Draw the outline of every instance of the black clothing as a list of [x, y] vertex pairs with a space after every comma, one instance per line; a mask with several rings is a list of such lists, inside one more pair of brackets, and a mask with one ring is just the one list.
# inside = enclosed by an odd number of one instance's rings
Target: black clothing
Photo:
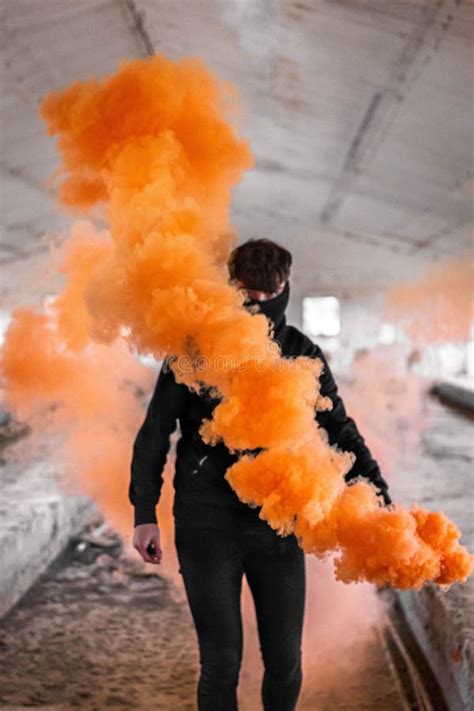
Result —
[[201, 670], [197, 691], [199, 711], [237, 711], [237, 689], [242, 653], [242, 622], [240, 602], [242, 578], [245, 573], [255, 604], [260, 644], [265, 670], [262, 686], [262, 699], [264, 711], [291, 711], [295, 710], [302, 683], [301, 646], [305, 599], [305, 557], [294, 536], [280, 537], [263, 521], [256, 517], [250, 523], [240, 512], [228, 515], [232, 526], [225, 530], [215, 529], [211, 526], [199, 529], [176, 523], [175, 543], [186, 592], [198, 637]]
[[247, 298], [245, 303], [247, 308], [251, 310], [255, 310], [255, 307], [258, 307], [258, 312], [262, 313], [273, 322], [275, 331], [286, 325], [286, 319], [285, 312], [289, 302], [290, 290], [289, 282], [287, 281], [283, 290], [278, 296], [263, 301]]
[[[213, 410], [220, 401], [207, 393], [198, 394], [189, 390], [185, 385], [177, 383], [167, 361], [162, 368], [143, 423], [134, 442], [128, 500], [134, 505], [134, 525], [156, 522], [155, 506], [159, 498], [163, 481], [162, 474], [170, 444], [170, 438], [179, 420], [181, 436], [177, 444], [174, 482], [175, 494], [173, 513], [178, 521], [192, 520], [204, 524], [211, 519], [225, 527], [229, 511], [239, 511], [250, 519], [256, 518], [259, 508], [253, 509], [241, 502], [224, 477], [226, 469], [239, 458], [239, 454], [232, 454], [222, 442], [214, 446], [205, 444], [198, 433], [203, 418], [211, 418]], [[289, 282], [279, 296], [263, 302], [248, 300], [245, 304], [256, 305], [274, 321], [273, 339], [280, 345], [283, 357], [303, 355], [320, 358], [325, 366], [321, 376], [321, 395], [330, 397], [333, 403], [333, 410], [315, 413], [316, 420], [327, 431], [330, 444], [337, 444], [339, 449], [356, 453], [356, 461], [345, 478], [348, 482], [362, 475], [374, 484], [381, 493], [387, 505], [391, 502], [386, 483], [353, 419], [348, 416], [329, 366], [321, 349], [295, 327], [287, 325], [284, 312], [289, 300]]]
[[[206, 445], [198, 434], [203, 418], [210, 418], [220, 399], [211, 397], [209, 390], [199, 394], [176, 382], [166, 360], [160, 373], [146, 416], [134, 442], [129, 497], [135, 509], [135, 525], [156, 522], [155, 508], [163, 483], [162, 474], [170, 443], [170, 436], [179, 421], [181, 436], [177, 443], [174, 485], [175, 543], [186, 592], [198, 637], [201, 668], [198, 690], [198, 711], [237, 711], [237, 688], [242, 652], [242, 627], [240, 600], [242, 578], [245, 573], [255, 604], [260, 643], [265, 670], [262, 688], [262, 700], [265, 711], [294, 711], [302, 684], [301, 645], [305, 597], [305, 559], [294, 535], [282, 538], [258, 516], [259, 508], [253, 509], [241, 502], [224, 477], [226, 469], [241, 456], [231, 453], [222, 442], [214, 446]], [[285, 357], [304, 355], [321, 358], [325, 366], [321, 378], [321, 395], [330, 397], [333, 403], [332, 411], [315, 413], [318, 423], [327, 430], [329, 442], [356, 454], [357, 459], [346, 477], [348, 481], [362, 474], [375, 484], [389, 504], [387, 486], [354, 421], [348, 417], [326, 360], [320, 348], [297, 329], [287, 325], [284, 313], [289, 297], [288, 282], [283, 292], [273, 299], [261, 302], [247, 300], [248, 306], [257, 305], [274, 323], [273, 337]]]

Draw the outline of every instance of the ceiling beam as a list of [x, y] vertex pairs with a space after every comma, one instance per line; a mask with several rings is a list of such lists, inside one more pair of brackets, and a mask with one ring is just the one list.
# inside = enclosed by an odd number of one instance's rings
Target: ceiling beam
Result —
[[146, 13], [137, 9], [134, 0], [122, 0], [123, 6], [129, 21], [135, 33], [137, 34], [143, 49], [145, 50], [145, 54], [152, 57], [156, 52], [155, 47], [145, 26]]
[[[334, 181], [328, 198], [320, 213], [320, 221], [322, 225], [329, 225], [336, 217], [344, 201], [358, 177], [367, 166], [386, 136], [395, 118], [407, 92], [416, 76], [420, 66], [431, 60], [440, 45], [441, 37], [447, 30], [452, 21], [456, 5], [456, 0], [438, 0], [434, 3], [430, 1], [425, 3], [425, 15], [422, 23], [415, 25], [390, 73], [386, 86], [374, 93], [347, 150], [340, 173]], [[453, 9], [446, 15], [446, 7], [453, 4]], [[422, 51], [429, 46], [428, 51]]]

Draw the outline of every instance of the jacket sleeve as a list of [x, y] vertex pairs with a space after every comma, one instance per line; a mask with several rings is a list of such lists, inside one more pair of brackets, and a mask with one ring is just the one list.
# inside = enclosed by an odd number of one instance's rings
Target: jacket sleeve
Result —
[[351, 451], [357, 456], [352, 468], [345, 476], [346, 483], [361, 476], [374, 484], [381, 494], [386, 505], [392, 504], [388, 490], [388, 486], [382, 475], [378, 464], [371, 454], [354, 420], [348, 416], [342, 399], [339, 395], [336, 383], [326, 359], [320, 347], [315, 344], [312, 356], [322, 359], [324, 368], [320, 378], [321, 388], [321, 395], [329, 397], [332, 401], [333, 407], [331, 411], [316, 412], [316, 418], [320, 426], [327, 431], [330, 444], [335, 444], [344, 451]]
[[177, 427], [177, 420], [184, 408], [187, 389], [186, 386], [176, 383], [173, 373], [165, 360], [162, 366], [143, 422], [134, 441], [128, 497], [134, 508], [134, 526], [157, 522], [155, 508], [160, 496], [163, 483], [162, 475], [170, 445], [170, 437]]

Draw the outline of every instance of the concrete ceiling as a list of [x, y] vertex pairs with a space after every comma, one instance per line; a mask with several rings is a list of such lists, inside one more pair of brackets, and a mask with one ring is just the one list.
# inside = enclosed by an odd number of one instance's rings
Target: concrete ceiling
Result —
[[36, 112], [43, 94], [76, 79], [113, 72], [118, 60], [162, 51], [173, 58], [199, 54], [216, 73], [238, 85], [247, 110], [243, 131], [250, 139], [258, 163], [236, 190], [233, 217], [242, 241], [252, 236], [268, 236], [288, 246], [295, 253], [294, 293], [332, 293], [348, 297], [379, 291], [394, 281], [416, 276], [426, 265], [463, 253], [472, 243], [474, 177], [472, 147], [473, 92], [472, 77], [473, 4], [459, 0], [4, 0], [1, 6], [3, 42], [1, 187], [4, 228], [0, 249], [4, 303], [10, 305], [40, 296], [52, 288], [43, 268], [47, 261], [47, 243], [42, 236], [70, 220], [58, 215], [44, 184], [58, 163], [55, 148]]

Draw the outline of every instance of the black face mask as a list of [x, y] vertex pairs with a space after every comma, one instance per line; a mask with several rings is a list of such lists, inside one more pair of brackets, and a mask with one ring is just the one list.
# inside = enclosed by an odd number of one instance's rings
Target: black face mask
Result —
[[247, 298], [244, 305], [247, 307], [256, 305], [259, 311], [269, 318], [274, 323], [275, 331], [276, 333], [286, 322], [285, 313], [289, 300], [290, 288], [288, 279], [283, 290], [283, 291], [275, 297], [261, 301], [255, 299]]

